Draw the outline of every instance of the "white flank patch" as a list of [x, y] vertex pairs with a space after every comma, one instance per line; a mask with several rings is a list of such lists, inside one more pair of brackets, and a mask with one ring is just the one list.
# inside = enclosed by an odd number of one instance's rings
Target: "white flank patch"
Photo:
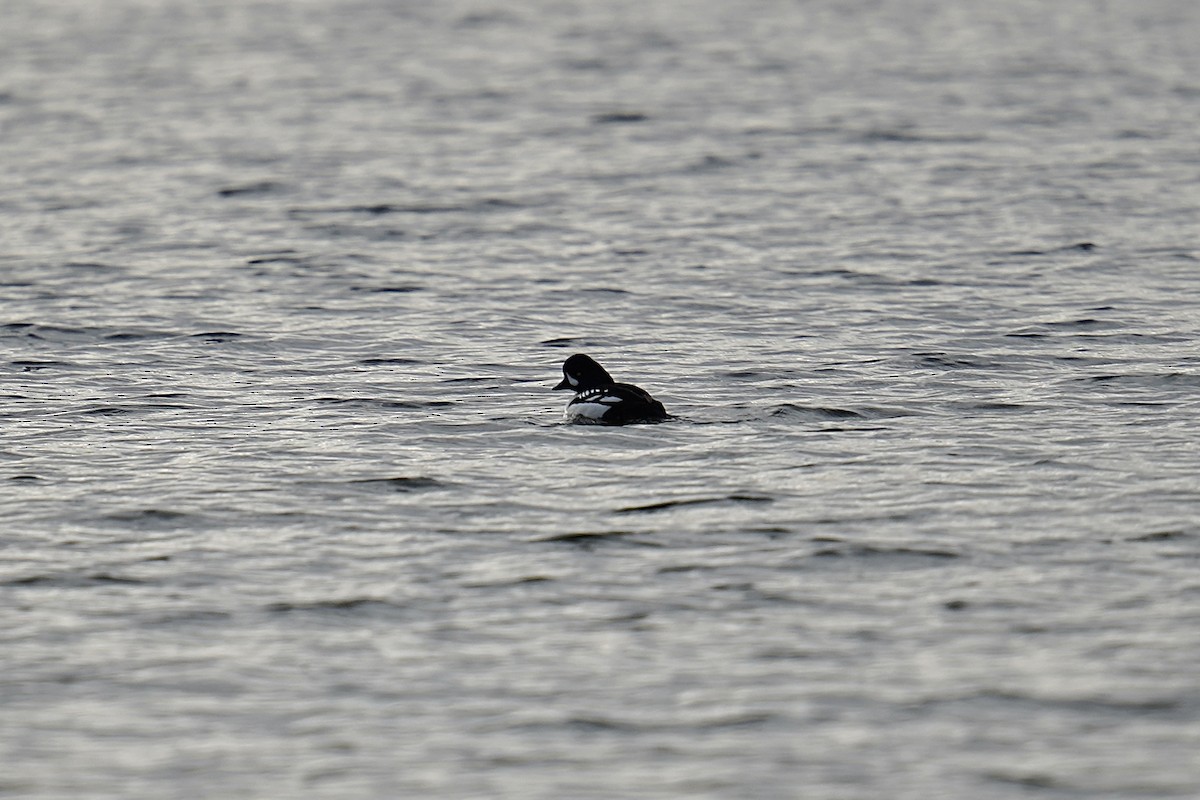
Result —
[[588, 401], [589, 402], [571, 403], [566, 409], [566, 415], [567, 419], [573, 419], [579, 417], [583, 417], [589, 419], [599, 420], [603, 418], [606, 412], [611, 409], [611, 405], [598, 402]]

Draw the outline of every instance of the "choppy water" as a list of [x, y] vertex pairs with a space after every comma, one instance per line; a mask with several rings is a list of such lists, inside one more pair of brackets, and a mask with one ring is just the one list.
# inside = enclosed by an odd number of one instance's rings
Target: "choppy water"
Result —
[[[1200, 792], [1200, 448], [1196, 447], [1200, 316], [1200, 8], [1189, 0], [1024, 2], [362, 2], [6, 0], [0, 15], [0, 313], [3, 441], [0, 454], [0, 796], [30, 798], [1193, 798]], [[580, 350], [661, 397], [677, 421], [605, 430], [561, 424], [560, 362]]]

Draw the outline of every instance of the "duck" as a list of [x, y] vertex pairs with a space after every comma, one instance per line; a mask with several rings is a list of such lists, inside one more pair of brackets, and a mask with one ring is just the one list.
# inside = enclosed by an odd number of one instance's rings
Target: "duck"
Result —
[[604, 367], [588, 355], [575, 353], [563, 363], [563, 379], [553, 390], [571, 390], [576, 393], [566, 406], [565, 417], [567, 421], [584, 424], [621, 425], [630, 423], [663, 421], [669, 418], [664, 406], [643, 389], [630, 384], [616, 383]]

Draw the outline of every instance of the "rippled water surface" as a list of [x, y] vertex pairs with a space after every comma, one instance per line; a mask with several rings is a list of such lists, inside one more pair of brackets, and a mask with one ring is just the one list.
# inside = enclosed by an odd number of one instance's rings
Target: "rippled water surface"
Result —
[[[1200, 792], [1200, 425], [1200, 250], [1200, 7], [1189, 1], [622, 2], [7, 0], [0, 14], [0, 421], [0, 796], [27, 798], [995, 798], [1195, 798]], [[677, 418], [664, 424], [603, 428], [563, 425], [560, 363], [580, 351], [656, 394]]]

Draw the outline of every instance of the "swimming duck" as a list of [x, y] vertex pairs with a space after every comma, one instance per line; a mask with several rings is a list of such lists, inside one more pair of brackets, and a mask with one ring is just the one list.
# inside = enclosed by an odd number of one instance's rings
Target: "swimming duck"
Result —
[[616, 383], [605, 369], [591, 357], [583, 354], [576, 354], [567, 359], [563, 366], [564, 379], [553, 388], [557, 390], [570, 389], [576, 393], [566, 407], [565, 416], [568, 421], [586, 424], [618, 425], [637, 422], [661, 421], [669, 418], [662, 404], [641, 388], [630, 384]]

